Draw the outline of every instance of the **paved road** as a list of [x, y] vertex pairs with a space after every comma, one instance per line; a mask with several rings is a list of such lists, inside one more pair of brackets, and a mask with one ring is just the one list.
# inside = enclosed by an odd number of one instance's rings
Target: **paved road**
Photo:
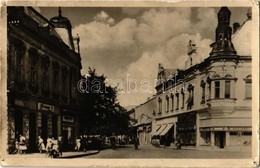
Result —
[[174, 150], [170, 148], [157, 148], [150, 146], [152, 147], [141, 147], [140, 149], [136, 150], [135, 151], [134, 146], [124, 146], [126, 147], [117, 148], [116, 150], [108, 149], [103, 150], [99, 152], [99, 153], [95, 155], [91, 155], [83, 157], [84, 158], [174, 158], [180, 158], [202, 159], [204, 158], [209, 159], [207, 158], [214, 159], [230, 159], [235, 158], [233, 159], [242, 158], [251, 158], [251, 151], [238, 151], [216, 150], [200, 150], [190, 149]]

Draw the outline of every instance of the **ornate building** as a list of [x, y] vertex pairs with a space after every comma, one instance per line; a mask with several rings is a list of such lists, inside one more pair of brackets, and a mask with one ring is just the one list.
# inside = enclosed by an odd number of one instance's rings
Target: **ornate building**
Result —
[[248, 13], [248, 19], [240, 27], [236, 22], [234, 25], [234, 33], [230, 25], [230, 19], [231, 13], [227, 7], [222, 7], [218, 13], [218, 25], [216, 29], [215, 42], [211, 45], [212, 49], [208, 57], [199, 63], [193, 64], [195, 57], [199, 55], [196, 52], [196, 45], [190, 40], [188, 47], [188, 58], [184, 69], [165, 69], [159, 63], [158, 76], [158, 82], [156, 88], [157, 93], [156, 97], [157, 103], [155, 112], [153, 117], [151, 136], [157, 136], [160, 140], [162, 145], [169, 146], [174, 139], [178, 138], [183, 145], [206, 146], [214, 148], [226, 148], [250, 146], [252, 130], [252, 107], [251, 102], [252, 97], [251, 50], [250, 45], [241, 46], [241, 44], [250, 42], [251, 34], [245, 34], [245, 29], [250, 30], [251, 22], [251, 12]]
[[77, 82], [81, 76], [80, 72], [81, 68], [81, 59], [79, 51], [79, 37], [73, 38], [71, 32], [71, 26], [70, 22], [67, 18], [62, 16], [61, 10], [59, 8], [59, 15], [48, 20], [31, 7], [8, 7], [8, 80], [8, 141], [10, 148], [14, 145], [14, 141], [19, 138], [19, 135], [24, 135], [27, 140], [28, 149], [33, 152], [36, 148], [37, 136], [41, 136], [45, 142], [48, 137], [54, 137], [56, 140], [58, 136], [62, 135], [64, 140], [65, 145], [73, 143], [75, 138], [78, 134], [78, 123], [79, 99], [76, 87]]

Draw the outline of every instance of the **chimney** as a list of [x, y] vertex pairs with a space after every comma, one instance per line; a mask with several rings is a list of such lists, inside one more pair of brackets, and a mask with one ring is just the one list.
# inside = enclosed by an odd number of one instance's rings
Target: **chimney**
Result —
[[236, 23], [233, 23], [233, 34], [240, 28], [240, 24], [238, 22], [234, 22]]
[[248, 9], [247, 17], [249, 21], [250, 20], [252, 19], [252, 14], [251, 9]]

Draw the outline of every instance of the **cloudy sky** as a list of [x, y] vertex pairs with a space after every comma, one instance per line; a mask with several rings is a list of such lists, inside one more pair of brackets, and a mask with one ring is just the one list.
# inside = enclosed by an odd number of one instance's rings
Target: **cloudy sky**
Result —
[[[62, 10], [62, 15], [70, 19], [73, 29], [73, 35], [79, 34], [82, 62], [83, 68], [81, 73], [86, 75], [89, 67], [95, 68], [98, 74], [104, 74], [109, 80], [111, 84], [117, 84], [121, 89], [118, 99], [121, 105], [125, 106], [132, 105], [137, 105], [146, 101], [147, 97], [155, 94], [154, 83], [157, 77], [158, 63], [162, 63], [164, 67], [172, 69], [183, 68], [185, 60], [187, 59], [187, 47], [189, 40], [193, 40], [200, 51], [200, 59], [207, 58], [210, 51], [209, 45], [214, 41], [215, 31], [217, 24], [217, 13], [220, 8], [129, 8], [105, 8], [84, 7], [72, 8], [64, 7]], [[234, 8], [228, 8], [232, 11], [231, 20], [231, 24], [238, 21], [241, 25], [247, 19], [246, 15], [248, 8]], [[58, 14], [58, 7], [42, 7], [37, 9], [44, 16], [48, 19]], [[133, 90], [136, 86], [136, 91]]]

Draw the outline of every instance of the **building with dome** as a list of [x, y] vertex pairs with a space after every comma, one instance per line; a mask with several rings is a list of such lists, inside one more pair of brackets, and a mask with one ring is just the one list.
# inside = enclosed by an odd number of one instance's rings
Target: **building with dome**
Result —
[[153, 113], [152, 109], [149, 114], [153, 114], [151, 123], [152, 127], [150, 132], [151, 136], [159, 139], [161, 145], [169, 146], [174, 140], [178, 139], [184, 145], [190, 145], [198, 147], [223, 148], [249, 147], [251, 145], [252, 125], [252, 95], [251, 48], [250, 44], [251, 38], [251, 12], [248, 13], [248, 19], [242, 25], [234, 24], [233, 33], [230, 24], [231, 11], [226, 7], [222, 7], [218, 13], [218, 24], [215, 33], [215, 41], [211, 46], [211, 51], [206, 59], [200, 61], [195, 57], [199, 55], [196, 44], [192, 40], [188, 42], [187, 58], [184, 69], [165, 69], [162, 64], [159, 64], [156, 91], [156, 109]]
[[70, 22], [66, 17], [62, 16], [62, 12], [59, 7], [58, 16], [51, 18], [50, 21], [43, 16], [31, 7], [7, 7], [8, 17], [8, 49], [7, 53], [8, 65], [8, 134], [9, 152], [11, 152], [15, 144], [15, 139], [19, 139], [19, 135], [25, 136], [28, 150], [32, 152], [37, 150], [37, 137], [41, 136], [46, 144], [47, 137], [52, 137], [56, 139], [62, 135], [65, 147], [68, 147], [75, 143], [75, 137], [78, 136], [78, 125], [79, 97], [76, 89], [76, 85], [81, 76], [80, 72], [81, 68], [81, 59], [79, 51], [79, 37], [73, 37], [72, 35]]

